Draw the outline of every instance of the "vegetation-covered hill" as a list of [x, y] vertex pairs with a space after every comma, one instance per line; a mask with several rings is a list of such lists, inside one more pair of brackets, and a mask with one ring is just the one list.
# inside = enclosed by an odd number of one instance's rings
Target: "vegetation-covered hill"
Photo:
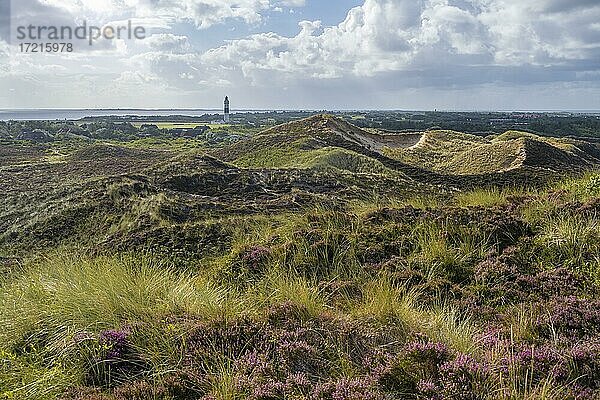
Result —
[[412, 164], [420, 165], [429, 170], [455, 175], [472, 175], [516, 170], [525, 167], [543, 169], [557, 172], [585, 170], [600, 164], [600, 147], [594, 144], [571, 139], [544, 138], [528, 133], [511, 131], [497, 137], [491, 136], [487, 138], [448, 131], [429, 131], [424, 133], [418, 144], [407, 149], [387, 149], [386, 154], [393, 158]]
[[572, 139], [543, 138], [532, 134], [510, 131], [502, 135], [484, 137], [449, 131], [428, 131], [420, 134], [365, 131], [336, 117], [325, 115], [318, 115], [310, 118], [289, 123], [267, 130], [250, 139], [216, 151], [216, 156], [243, 167], [311, 168], [320, 169], [334, 168], [354, 172], [369, 171], [387, 174], [396, 173], [420, 182], [440, 184], [456, 188], [484, 185], [512, 185], [533, 182], [541, 182], [565, 172], [585, 171], [600, 164], [600, 148], [598, 144]]
[[0, 148], [0, 399], [153, 400], [313, 399], [322, 400], [461, 399], [597, 399], [600, 394], [600, 186], [597, 144], [577, 140], [546, 138], [514, 131], [486, 137], [439, 130], [407, 134], [365, 130], [334, 117], [321, 115], [271, 128], [244, 140], [205, 147], [192, 140], [123, 143], [73, 140], [33, 145], [8, 140]]

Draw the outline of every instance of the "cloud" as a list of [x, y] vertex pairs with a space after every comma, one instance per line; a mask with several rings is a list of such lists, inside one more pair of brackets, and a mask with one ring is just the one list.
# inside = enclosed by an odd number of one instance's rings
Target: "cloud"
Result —
[[192, 47], [187, 36], [176, 35], [169, 33], [163, 33], [159, 34], [154, 34], [144, 40], [143, 44], [148, 47], [153, 51], [185, 54], [191, 51]]
[[306, 5], [306, 1], [304, 0], [282, 0], [280, 3], [281, 5], [289, 7], [302, 7]]
[[108, 20], [126, 18], [138, 18], [159, 20], [171, 26], [178, 22], [190, 22], [200, 29], [206, 29], [233, 19], [243, 21], [249, 24], [255, 24], [263, 20], [262, 14], [278, 6], [299, 7], [306, 5], [304, 0], [24, 0], [19, 2], [11, 0], [19, 9], [28, 10], [44, 9], [47, 14], [52, 9], [51, 15], [63, 15], [70, 19], [85, 20], [94, 24], [104, 24]]
[[519, 0], [474, 0], [470, 1], [434, 0], [366, 0], [364, 4], [349, 11], [345, 20], [337, 26], [322, 29], [319, 22], [301, 21], [299, 34], [293, 37], [285, 37], [271, 33], [260, 34], [230, 42], [203, 55], [207, 63], [236, 66], [250, 79], [254, 79], [263, 72], [270, 71], [291, 75], [306, 74], [315, 78], [337, 78], [350, 75], [359, 76], [370, 76], [391, 71], [431, 70], [432, 65], [438, 65], [442, 74], [449, 66], [470, 68], [486, 66], [491, 67], [539, 66], [563, 68], [570, 65], [575, 71], [593, 62], [600, 53], [600, 33], [596, 21], [600, 20], [600, 7], [591, 1], [534, 0], [530, 3]]
[[261, 12], [269, 9], [271, 6], [270, 0], [155, 0], [138, 0], [136, 7], [136, 12], [144, 16], [161, 15], [174, 18], [180, 21], [189, 21], [194, 23], [197, 28], [204, 29], [223, 22], [229, 19], [238, 19], [250, 24], [259, 22], [262, 19]]

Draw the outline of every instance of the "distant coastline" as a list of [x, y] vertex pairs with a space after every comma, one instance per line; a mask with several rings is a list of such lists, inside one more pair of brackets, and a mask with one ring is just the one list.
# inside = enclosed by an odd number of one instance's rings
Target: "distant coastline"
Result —
[[[0, 109], [0, 121], [19, 120], [79, 120], [88, 117], [107, 117], [111, 116], [122, 117], [132, 116], [133, 117], [149, 117], [153, 116], [162, 117], [174, 116], [197, 117], [214, 114], [214, 115], [223, 113], [221, 109], [151, 109], [119, 108], [117, 109]], [[523, 113], [574, 114], [600, 115], [600, 110], [438, 110], [437, 112], [460, 113]], [[294, 110], [250, 109], [239, 109], [231, 112], [234, 114], [238, 113], [281, 112], [323, 112], [323, 110], [312, 109]], [[400, 112], [426, 112], [430, 113], [436, 111], [414, 110], [378, 110], [387, 112], [391, 111]], [[327, 111], [332, 113], [341, 112], [362, 112], [375, 110], [332, 110]]]
[[[13, 120], [77, 120], [88, 117], [129, 116], [173, 116], [177, 115], [195, 117], [199, 117], [208, 114], [219, 114], [223, 110], [215, 109], [16, 109], [12, 110], [6, 109], [0, 111], [0, 120], [4, 121]], [[240, 110], [241, 112], [246, 110]]]

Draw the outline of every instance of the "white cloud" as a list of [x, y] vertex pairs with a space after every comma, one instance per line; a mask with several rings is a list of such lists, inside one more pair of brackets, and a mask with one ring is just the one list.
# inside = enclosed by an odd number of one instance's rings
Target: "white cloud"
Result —
[[144, 40], [143, 44], [152, 50], [160, 52], [185, 53], [192, 51], [192, 47], [187, 36], [176, 35], [169, 33], [163, 33], [159, 34], [154, 34]]
[[283, 5], [291, 7], [299, 7], [304, 5], [304, 0], [286, 0], [282, 1], [270, 0], [37, 0], [33, 2], [62, 10], [62, 12], [93, 23], [114, 18], [152, 18], [167, 21], [171, 24], [179, 21], [194, 23], [198, 28], [203, 29], [222, 23], [230, 19], [238, 19], [250, 24], [254, 24], [262, 20], [262, 13], [279, 5]]
[[350, 10], [345, 20], [337, 26], [321, 29], [320, 22], [300, 22], [300, 33], [294, 37], [285, 37], [271, 33], [259, 34], [243, 39], [230, 42], [205, 54], [204, 59], [207, 63], [234, 66], [238, 65], [244, 75], [251, 79], [266, 70], [290, 74], [307, 74], [313, 77], [372, 76], [382, 72], [428, 69], [433, 65], [476, 66], [524, 66], [531, 65], [564, 67], [566, 63], [584, 60], [593, 60], [600, 50], [600, 32], [594, 27], [600, 17], [600, 7], [591, 1], [569, 2], [557, 0], [525, 2], [518, 0], [473, 0], [469, 1], [435, 0], [366, 0], [364, 5]]
[[302, 7], [306, 5], [306, 1], [304, 0], [283, 0], [280, 2], [283, 6], [292, 7]]
[[143, 16], [161, 15], [174, 18], [181, 21], [188, 21], [192, 22], [199, 28], [204, 29], [223, 22], [229, 19], [239, 19], [249, 23], [256, 23], [262, 20], [261, 12], [269, 9], [271, 5], [269, 0], [156, 0], [138, 0], [138, 4], [136, 7], [136, 12]]

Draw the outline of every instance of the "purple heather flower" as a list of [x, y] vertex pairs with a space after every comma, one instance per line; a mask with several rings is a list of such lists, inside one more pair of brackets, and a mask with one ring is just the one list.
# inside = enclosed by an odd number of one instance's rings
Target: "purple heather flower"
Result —
[[558, 380], [565, 380], [568, 376], [568, 368], [565, 360], [560, 350], [549, 345], [543, 345], [538, 347], [530, 346], [524, 346], [513, 354], [511, 358], [513, 365], [523, 370], [530, 370], [533, 374], [534, 378], [541, 379], [550, 376]]
[[124, 358], [130, 346], [129, 339], [131, 333], [128, 329], [120, 330], [109, 329], [100, 333], [99, 338], [99, 343], [105, 350], [104, 356], [106, 360], [118, 360]]
[[422, 397], [428, 400], [441, 400], [442, 398], [440, 394], [441, 390], [439, 386], [431, 379], [423, 379], [418, 382], [417, 386], [417, 390]]
[[247, 250], [243, 253], [241, 258], [245, 265], [249, 267], [251, 270], [256, 271], [260, 269], [261, 265], [271, 253], [271, 249], [261, 246], [252, 246]]
[[574, 296], [558, 298], [550, 303], [550, 311], [535, 322], [539, 329], [544, 330], [549, 326], [570, 336], [579, 336], [579, 337], [596, 334], [600, 328], [600, 300], [581, 299]]
[[437, 364], [444, 361], [449, 357], [450, 353], [446, 345], [442, 343], [427, 342], [421, 341], [410, 342], [406, 347], [406, 351], [408, 355], [417, 361], [429, 361]]
[[383, 400], [384, 398], [383, 394], [378, 391], [375, 383], [373, 380], [366, 378], [343, 378], [334, 383], [332, 388], [331, 397], [332, 400]]

